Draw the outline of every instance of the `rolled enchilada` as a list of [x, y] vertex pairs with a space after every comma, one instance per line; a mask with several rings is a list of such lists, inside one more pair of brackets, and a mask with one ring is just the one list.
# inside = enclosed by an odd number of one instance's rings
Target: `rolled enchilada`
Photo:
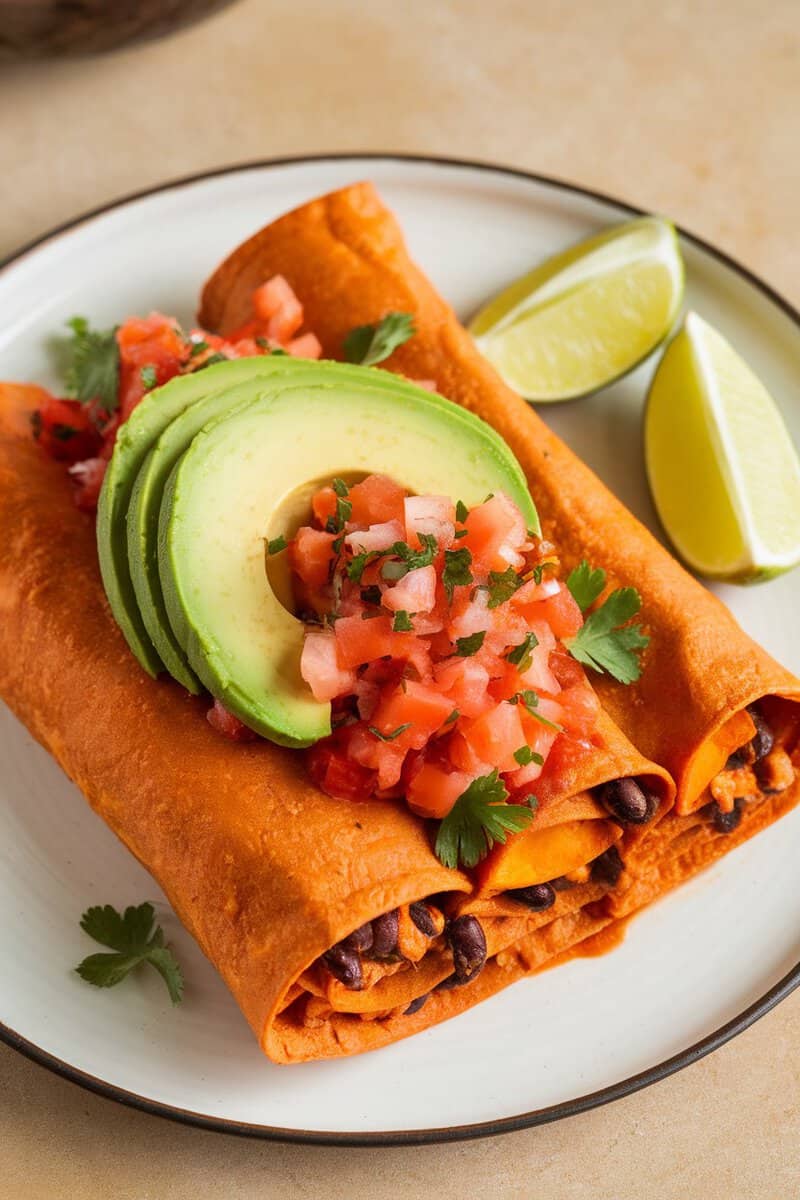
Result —
[[649, 642], [639, 680], [624, 688], [606, 675], [593, 679], [606, 709], [640, 751], [669, 771], [677, 786], [677, 804], [649, 827], [628, 831], [623, 849], [626, 870], [605, 908], [618, 914], [628, 913], [721, 855], [792, 807], [800, 796], [800, 682], [743, 632], [726, 607], [686, 572], [585, 465], [548, 428], [532, 408], [506, 387], [408, 254], [399, 226], [370, 184], [357, 184], [311, 202], [260, 231], [235, 251], [205, 285], [200, 316], [206, 326], [224, 331], [244, 320], [249, 293], [259, 280], [282, 273], [303, 300], [307, 317], [328, 355], [339, 356], [347, 330], [397, 310], [414, 316], [416, 336], [395, 352], [387, 366], [411, 377], [433, 380], [441, 393], [479, 415], [503, 436], [522, 466], [537, 498], [545, 535], [553, 540], [567, 569], [584, 559], [608, 571], [610, 587], [635, 586], [641, 594]]
[[[47, 460], [31, 437], [31, 416], [46, 400], [40, 389], [0, 386], [0, 520], [6, 547], [0, 568], [0, 693], [86, 796], [93, 807], [160, 883], [181, 920], [226, 980], [267, 1055], [285, 1063], [363, 1051], [404, 1037], [470, 1006], [609, 924], [609, 915], [585, 910], [610, 890], [601, 865], [624, 831], [598, 800], [597, 788], [621, 778], [637, 778], [660, 812], [669, 806], [674, 791], [666, 772], [644, 759], [601, 711], [592, 747], [542, 782], [540, 820], [526, 839], [526, 861], [548, 880], [567, 873], [563, 889], [542, 903], [500, 900], [477, 914], [460, 907], [458, 898], [476, 892], [474, 877], [443, 866], [433, 851], [428, 825], [403, 807], [381, 799], [362, 805], [325, 795], [311, 784], [302, 753], [265, 742], [226, 742], [207, 722], [208, 699], [189, 695], [172, 681], [149, 678], [133, 658], [107, 606], [98, 566], [93, 516], [75, 509], [63, 465]], [[358, 955], [359, 987], [346, 973]]]

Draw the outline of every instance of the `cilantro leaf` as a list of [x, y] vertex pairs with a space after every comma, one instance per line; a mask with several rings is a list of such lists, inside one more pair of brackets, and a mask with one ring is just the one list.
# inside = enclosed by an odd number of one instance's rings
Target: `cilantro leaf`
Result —
[[522, 766], [534, 763], [539, 766], [543, 765], [544, 761], [543, 757], [539, 754], [535, 752], [527, 745], [523, 745], [515, 752], [513, 756], [518, 764]]
[[405, 576], [409, 571], [430, 565], [435, 558], [438, 548], [438, 544], [434, 535], [421, 532], [418, 536], [423, 548], [416, 550], [404, 542], [396, 542], [387, 551], [377, 552], [378, 556], [396, 557], [400, 558], [401, 562], [387, 561], [382, 568], [382, 577], [388, 580], [397, 580]]
[[66, 376], [66, 391], [84, 404], [96, 400], [107, 413], [113, 413], [119, 406], [119, 372], [120, 360], [115, 328], [103, 331], [93, 330], [84, 317], [74, 317], [67, 323], [73, 332], [70, 348], [70, 361]]
[[474, 867], [488, 852], [496, 842], [504, 844], [508, 834], [518, 832], [527, 827], [533, 818], [533, 812], [528, 807], [505, 804], [508, 794], [496, 768], [488, 775], [475, 779], [458, 798], [450, 811], [440, 824], [435, 844], [435, 853], [444, 866], [455, 868], [460, 864], [466, 867]]
[[641, 609], [641, 599], [636, 589], [629, 587], [615, 590], [598, 610], [590, 614], [583, 626], [574, 637], [565, 641], [566, 648], [577, 661], [601, 673], [606, 672], [623, 684], [630, 684], [640, 678], [641, 668], [638, 653], [648, 645], [650, 639], [642, 633], [641, 626], [625, 624]]
[[374, 726], [368, 726], [368, 731], [383, 742], [390, 742], [394, 740], [410, 727], [411, 723], [409, 722], [400, 725], [388, 734], [384, 734]]
[[405, 610], [398, 610], [395, 614], [393, 621], [392, 628], [393, 632], [406, 632], [413, 631], [413, 625], [409, 613]]
[[267, 541], [267, 551], [270, 556], [277, 554], [287, 548], [288, 544], [286, 538], [282, 535]]
[[455, 646], [454, 656], [463, 657], [468, 657], [474, 655], [481, 647], [486, 635], [486, 631], [479, 631], [470, 635], [456, 639]]
[[114, 952], [89, 955], [76, 968], [77, 973], [86, 981], [98, 987], [113, 987], [143, 963], [148, 963], [156, 969], [164, 980], [173, 1004], [179, 1003], [183, 994], [183, 980], [181, 970], [171, 951], [166, 947], [162, 927], [154, 926], [155, 912], [151, 903], [143, 903], [137, 907], [129, 906], [122, 915], [111, 905], [90, 907], [83, 915], [80, 923], [83, 930], [96, 941]]
[[450, 715], [446, 719], [443, 724], [445, 727], [450, 725], [457, 721], [460, 715], [458, 708], [454, 708]]
[[526, 634], [523, 642], [516, 646], [505, 655], [506, 659], [515, 666], [523, 673], [531, 666], [531, 651], [539, 644], [538, 639], [532, 631]]
[[336, 498], [335, 514], [328, 517], [325, 526], [326, 531], [330, 533], [339, 533], [344, 529], [346, 522], [350, 519], [352, 511], [352, 502], [348, 499], [349, 489], [343, 480], [339, 478], [334, 478], [332, 485]]
[[488, 608], [494, 608], [507, 601], [522, 584], [522, 580], [512, 567], [508, 567], [506, 571], [502, 572], [490, 571], [489, 576], [489, 591]]
[[571, 572], [566, 581], [569, 590], [582, 611], [586, 611], [597, 599], [605, 587], [606, 581], [606, 572], [601, 569], [592, 569], [586, 560], [582, 560], [580, 564]]
[[208, 342], [202, 339], [197, 340], [191, 339], [190, 359], [195, 358], [210, 348]]
[[393, 351], [411, 338], [415, 331], [412, 314], [397, 312], [389, 312], [379, 323], [360, 326], [350, 331], [344, 339], [343, 350], [346, 361], [367, 366], [374, 365], [387, 359]]
[[140, 368], [140, 376], [143, 387], [147, 390], [155, 388], [157, 384], [157, 375], [155, 365], [148, 364]]
[[464, 524], [469, 511], [467, 506], [463, 501], [459, 500], [456, 505], [455, 513], [457, 522]]
[[448, 600], [452, 601], [453, 593], [455, 586], [467, 586], [472, 583], [473, 579], [470, 568], [472, 561], [471, 551], [467, 547], [457, 550], [444, 550], [444, 565], [442, 580]]

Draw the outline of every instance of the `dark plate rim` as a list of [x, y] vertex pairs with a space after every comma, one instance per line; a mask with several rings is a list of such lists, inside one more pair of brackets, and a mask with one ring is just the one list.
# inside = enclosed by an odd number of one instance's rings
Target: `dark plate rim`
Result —
[[[760, 998], [722, 1026], [693, 1045], [650, 1068], [624, 1080], [575, 1099], [509, 1117], [463, 1125], [424, 1129], [357, 1132], [306, 1130], [259, 1125], [210, 1116], [154, 1100], [126, 1090], [79, 1069], [47, 1051], [0, 1022], [0, 1040], [39, 1065], [96, 1094], [138, 1110], [209, 1131], [281, 1142], [330, 1146], [365, 1147], [388, 1147], [464, 1141], [518, 1131], [571, 1117], [622, 1098], [651, 1085], [701, 1059], [750, 1027], [800, 986], [800, 962]], [[0, 261], [0, 271], [5, 271], [43, 245], [106, 213], [160, 193], [231, 174], [325, 162], [363, 162], [378, 161], [445, 166], [515, 178], [604, 203], [630, 216], [646, 215], [644, 210], [607, 193], [551, 176], [485, 161], [395, 152], [362, 152], [348, 151], [250, 160], [185, 176], [134, 192], [89, 210], [49, 230]], [[711, 256], [764, 295], [800, 328], [800, 311], [746, 266], [702, 238], [676, 224], [679, 236]]]

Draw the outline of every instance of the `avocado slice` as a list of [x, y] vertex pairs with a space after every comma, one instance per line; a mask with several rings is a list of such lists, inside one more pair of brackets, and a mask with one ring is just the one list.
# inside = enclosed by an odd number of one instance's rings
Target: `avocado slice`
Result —
[[268, 374], [280, 369], [287, 360], [278, 355], [230, 361], [205, 368], [193, 374], [179, 377], [148, 394], [120, 429], [99, 498], [96, 530], [99, 560], [103, 583], [112, 612], [132, 651], [145, 670], [155, 677], [163, 668], [163, 663], [149, 634], [137, 602], [129, 570], [126, 525], [132, 490], [138, 472], [150, 449], [161, 433], [183, 409], [210, 393], [232, 386], [257, 374]]
[[[227, 372], [224, 365], [215, 369], [215, 379], [229, 379], [237, 385], [205, 396], [186, 405], [163, 430], [147, 454], [134, 481], [127, 516], [128, 566], [138, 608], [148, 634], [164, 666], [179, 683], [192, 693], [201, 691], [201, 685], [174, 633], [165, 607], [158, 566], [158, 534], [159, 514], [164, 486], [175, 464], [199, 431], [210, 421], [253, 399], [262, 391], [265, 376], [271, 389], [279, 383], [282, 388], [319, 385], [331, 364], [322, 364], [325, 374], [321, 376], [320, 363], [276, 357], [269, 371], [254, 369], [246, 383], [241, 383], [244, 361], [259, 369], [264, 359], [234, 360], [237, 370]], [[382, 370], [367, 373], [371, 386], [387, 392], [387, 400], [403, 396], [411, 385]], [[364, 382], [364, 368], [339, 364], [334, 368], [337, 384], [347, 380], [357, 384]], [[430, 402], [443, 408], [453, 417], [475, 420], [462, 410], [437, 396], [430, 396]], [[178, 390], [180, 381], [171, 381], [172, 397]], [[490, 431], [491, 438], [502, 446], [499, 438]]]
[[[374, 471], [388, 474], [413, 492], [446, 494], [475, 505], [493, 490], [506, 490], [520, 507], [529, 525], [538, 530], [538, 519], [521, 469], [502, 439], [474, 415], [386, 372], [326, 362], [301, 364], [271, 380], [251, 380], [255, 399], [232, 408], [228, 390], [219, 415], [197, 432], [185, 415], [177, 421], [193, 434], [163, 487], [158, 534], [159, 575], [169, 624], [195, 675], [214, 696], [249, 726], [277, 743], [297, 747], [311, 744], [330, 732], [330, 706], [314, 700], [299, 671], [304, 626], [279, 601], [265, 573], [264, 539], [278, 534], [290, 510], [298, 513], [297, 494], [309, 498], [315, 487], [335, 476], [357, 478]], [[181, 438], [175, 438], [170, 453], [177, 451]]]

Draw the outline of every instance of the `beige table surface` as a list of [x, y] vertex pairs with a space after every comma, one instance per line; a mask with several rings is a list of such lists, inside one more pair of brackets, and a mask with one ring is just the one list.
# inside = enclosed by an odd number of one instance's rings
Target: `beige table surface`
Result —
[[[556, 174], [663, 211], [728, 250], [800, 305], [800, 3], [790, 0], [454, 0], [244, 0], [228, 12], [170, 40], [90, 61], [0, 69], [0, 255], [82, 210], [160, 180], [248, 158], [326, 150], [400, 150], [479, 157]], [[792, 1200], [800, 1194], [800, 993], [735, 1042], [677, 1076], [622, 1102], [551, 1127], [463, 1145], [395, 1150], [338, 1150], [272, 1145], [199, 1132], [137, 1113], [89, 1095], [0, 1046], [0, 1199], [177, 1200], [200, 1197], [316, 1197], [387, 1200], [397, 1197], [544, 1197], [548, 1200], [655, 1200], [702, 1195], [703, 1200]]]

